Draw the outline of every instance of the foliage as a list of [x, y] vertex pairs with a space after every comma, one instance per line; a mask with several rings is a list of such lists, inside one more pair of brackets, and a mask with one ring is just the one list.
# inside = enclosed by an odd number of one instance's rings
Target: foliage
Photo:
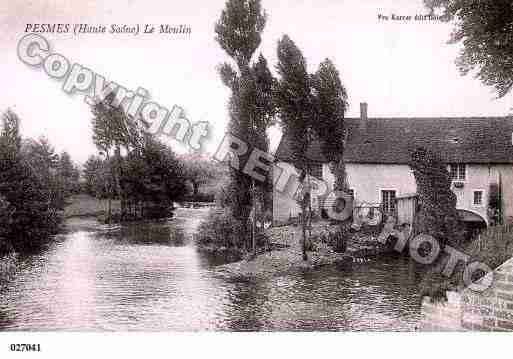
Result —
[[62, 151], [59, 157], [59, 161], [57, 167], [58, 176], [62, 179], [63, 183], [63, 192], [66, 197], [75, 194], [79, 193], [80, 189], [80, 171], [78, 167], [73, 162], [68, 152]]
[[[456, 210], [456, 197], [450, 188], [451, 184], [451, 179], [446, 165], [437, 154], [419, 147], [413, 153], [410, 165], [415, 177], [419, 199], [419, 209], [414, 220], [414, 228], [416, 233], [428, 234], [435, 238], [440, 246], [440, 255], [425, 274], [420, 285], [422, 295], [428, 295], [434, 300], [444, 300], [446, 290], [454, 289], [458, 284], [457, 274], [449, 280], [441, 273], [450, 257], [444, 253], [444, 248], [447, 244], [456, 249], [464, 249], [465, 244], [463, 240], [465, 234], [460, 222], [459, 216]], [[461, 262], [456, 272], [461, 274]]]
[[213, 181], [219, 181], [229, 174], [225, 172], [223, 166], [209, 159], [193, 153], [191, 154], [183, 155], [179, 157], [183, 165], [185, 179], [191, 183], [193, 187], [193, 198], [201, 195], [199, 191], [201, 186]]
[[307, 67], [306, 62], [300, 50], [288, 36], [284, 35], [278, 43], [278, 60], [277, 69], [280, 79], [276, 84], [274, 93], [277, 106], [279, 109], [281, 124], [283, 130], [284, 136], [290, 139], [293, 163], [297, 169], [304, 173], [307, 168], [308, 160], [306, 156], [307, 150], [312, 138], [313, 106], [313, 98], [311, 95], [311, 85], [309, 76], [307, 72]]
[[61, 210], [64, 208], [66, 194], [64, 191], [64, 180], [58, 173], [59, 156], [55, 151], [54, 147], [50, 143], [48, 139], [44, 137], [41, 137], [37, 140], [28, 139], [24, 141], [22, 146], [23, 156], [34, 171], [45, 189], [45, 195], [52, 205], [52, 206]]
[[[231, 91], [229, 103], [229, 110], [230, 120], [228, 126], [229, 132], [247, 143], [249, 148], [248, 154], [254, 147], [264, 151], [268, 151], [268, 142], [266, 131], [272, 120], [273, 111], [272, 90], [273, 79], [264, 57], [260, 55], [256, 63], [251, 64], [251, 60], [261, 41], [261, 35], [266, 21], [266, 17], [259, 0], [228, 0], [215, 27], [216, 40], [236, 64], [235, 70], [229, 63], [222, 64], [219, 68], [219, 73], [222, 81]], [[245, 229], [252, 209], [259, 201], [270, 202], [264, 200], [271, 180], [256, 184], [253, 179], [239, 169], [230, 168], [230, 177], [233, 197], [228, 203], [234, 218], [241, 222], [241, 227]], [[240, 161], [243, 167], [247, 158]]]
[[303, 259], [306, 260], [306, 231], [307, 207], [310, 202], [310, 188], [305, 181], [308, 165], [307, 150], [312, 140], [315, 109], [313, 105], [314, 101], [311, 90], [311, 79], [307, 72], [306, 62], [300, 50], [288, 36], [284, 35], [278, 43], [278, 59], [277, 70], [280, 78], [275, 86], [274, 93], [276, 106], [279, 110], [282, 129], [285, 137], [289, 139], [291, 146], [292, 162], [300, 172], [299, 179], [302, 191], [299, 201], [302, 215], [303, 239]]
[[[177, 200], [186, 192], [185, 179], [182, 165], [176, 157], [172, 150], [160, 142], [152, 138], [147, 138], [146, 142], [142, 150], [142, 154], [139, 158], [136, 156], [128, 157], [128, 165], [133, 168], [134, 166], [144, 169], [142, 176], [135, 177], [130, 171], [123, 171], [122, 183], [122, 187], [129, 197], [142, 196], [143, 201], [150, 202], [161, 205], [167, 205], [171, 206], [173, 201]], [[135, 184], [135, 188], [126, 184]]]
[[[101, 157], [91, 156], [84, 166], [85, 186], [88, 192], [99, 198], [108, 198], [108, 210], [106, 221], [115, 220], [134, 220], [142, 218], [150, 218], [161, 217], [168, 217], [173, 206], [173, 202], [182, 197], [186, 192], [185, 173], [182, 165], [171, 150], [146, 131], [147, 125], [140, 119], [135, 119], [127, 115], [121, 106], [116, 103], [114, 95], [110, 95], [102, 101], [98, 101], [92, 105], [93, 140]], [[111, 213], [112, 203], [114, 198], [119, 198], [121, 203], [121, 212], [115, 214]]]
[[260, 0], [228, 0], [215, 27], [216, 36], [216, 40], [229, 56], [234, 59], [239, 66], [249, 63], [254, 53], [259, 46], [261, 41], [261, 35], [266, 23], [266, 15], [261, 7]]
[[320, 64], [319, 68], [313, 77], [313, 87], [315, 91], [314, 102], [316, 111], [313, 127], [321, 141], [321, 149], [323, 154], [330, 164], [330, 168], [335, 177], [334, 190], [345, 191], [349, 189], [348, 188], [345, 167], [343, 159], [345, 130], [344, 127], [344, 115], [347, 108], [347, 94], [346, 90], [342, 84], [339, 73], [334, 64], [328, 58]]
[[12, 221], [12, 214], [13, 210], [9, 203], [4, 197], [0, 195], [0, 258], [12, 251], [12, 246], [5, 236], [8, 234], [8, 229]]
[[5, 243], [4, 248], [8, 247], [20, 252], [37, 249], [49, 242], [50, 236], [56, 233], [62, 220], [61, 211], [61, 202], [54, 196], [57, 192], [52, 179], [54, 175], [50, 170], [50, 166], [55, 158], [52, 153], [51, 147], [47, 142], [34, 148], [39, 151], [32, 152], [27, 150], [23, 143], [19, 130], [20, 120], [14, 112], [7, 110], [2, 117], [3, 124], [0, 136], [0, 194], [2, 201], [0, 212], [0, 221], [7, 224], [3, 229], [1, 235]]
[[243, 224], [232, 215], [229, 209], [221, 210], [212, 209], [208, 216], [199, 226], [195, 236], [195, 240], [199, 245], [204, 246], [222, 247], [229, 248], [245, 249], [247, 245], [244, 235], [248, 230], [248, 228], [242, 228]]
[[88, 159], [84, 164], [82, 173], [84, 180], [84, 192], [92, 196], [99, 198], [106, 198], [107, 193], [106, 192], [107, 184], [105, 183], [106, 177], [104, 167], [104, 162], [99, 156], [91, 155]]
[[162, 218], [169, 217], [174, 202], [182, 198], [187, 191], [185, 181], [186, 177], [183, 166], [171, 149], [148, 134], [141, 134], [137, 146], [126, 145], [127, 153], [123, 156], [119, 150], [111, 157], [102, 158], [97, 156], [91, 156], [84, 165], [85, 188], [88, 193], [98, 198], [106, 198], [110, 201], [118, 197], [121, 201], [120, 213], [107, 213], [106, 221], [114, 220], [118, 221], [137, 220], [143, 218]]
[[[229, 249], [235, 249], [242, 254], [249, 251], [250, 249], [244, 236], [249, 230], [247, 223], [245, 229], [242, 223], [232, 215], [229, 208], [223, 209], [211, 209], [207, 217], [199, 226], [194, 237], [197, 244], [205, 248], [209, 247], [218, 249], [222, 248]], [[267, 236], [263, 233], [259, 233], [256, 238], [256, 247], [264, 247], [268, 242]]]
[[456, 210], [456, 197], [450, 188], [451, 184], [450, 176], [447, 170], [447, 166], [442, 160], [439, 155], [423, 148], [419, 148], [413, 152], [410, 166], [413, 171], [416, 182], [420, 209], [417, 213], [414, 227], [417, 233], [429, 234], [439, 241], [442, 248], [446, 243], [455, 246], [460, 244], [464, 235], [461, 226], [459, 216]]
[[424, 0], [425, 5], [431, 9], [441, 9], [448, 20], [456, 19], [455, 26], [450, 38], [450, 43], [462, 43], [463, 47], [457, 59], [456, 63], [461, 73], [465, 75], [472, 71], [477, 70], [476, 77], [480, 79], [485, 85], [494, 87], [499, 98], [504, 96], [510, 92], [513, 86], [513, 5], [511, 0]]

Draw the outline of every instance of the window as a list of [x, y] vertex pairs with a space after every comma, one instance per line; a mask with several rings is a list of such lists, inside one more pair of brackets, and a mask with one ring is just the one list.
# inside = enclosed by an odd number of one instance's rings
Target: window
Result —
[[352, 198], [354, 199], [355, 197], [354, 189], [349, 189], [348, 191]]
[[479, 206], [483, 204], [483, 191], [479, 190], [477, 190], [473, 192], [473, 204]]
[[449, 170], [450, 176], [453, 181], [464, 181], [466, 178], [466, 165], [464, 164], [450, 164], [449, 166]]
[[394, 212], [396, 207], [396, 191], [394, 190], [383, 190], [381, 191], [382, 203], [384, 212], [388, 213], [390, 212]]
[[320, 179], [322, 179], [322, 164], [318, 163], [310, 163], [309, 166], [309, 174], [314, 177]]

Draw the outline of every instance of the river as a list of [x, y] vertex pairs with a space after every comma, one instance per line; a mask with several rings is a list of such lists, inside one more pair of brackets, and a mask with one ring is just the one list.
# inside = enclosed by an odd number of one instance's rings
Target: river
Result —
[[420, 318], [420, 309], [417, 285], [418, 281], [406, 259], [390, 258], [355, 264], [352, 269], [343, 271], [333, 267], [280, 276], [264, 280], [229, 280], [216, 277], [212, 269], [217, 263], [206, 255], [197, 251], [190, 239], [197, 225], [208, 209], [178, 208], [172, 221], [158, 224], [132, 225], [122, 227], [92, 226], [73, 226], [42, 253], [22, 259], [15, 277], [0, 291], [0, 330], [137, 331], [195, 331], [210, 330], [233, 331], [260, 330], [266, 331], [315, 330], [392, 330], [397, 331], [414, 330]]

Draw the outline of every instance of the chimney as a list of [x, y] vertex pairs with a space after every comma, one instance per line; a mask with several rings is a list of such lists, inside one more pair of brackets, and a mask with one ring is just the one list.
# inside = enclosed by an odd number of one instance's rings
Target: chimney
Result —
[[368, 119], [368, 113], [367, 115], [368, 109], [368, 105], [366, 102], [362, 102], [361, 104], [360, 102], [360, 130], [366, 130]]

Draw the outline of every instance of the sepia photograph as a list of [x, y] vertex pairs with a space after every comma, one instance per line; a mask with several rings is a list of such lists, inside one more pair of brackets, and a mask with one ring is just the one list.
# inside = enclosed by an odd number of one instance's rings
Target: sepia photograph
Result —
[[450, 355], [431, 351], [443, 343], [461, 353], [448, 338], [471, 344], [477, 336], [508, 343], [508, 334], [513, 328], [513, 1], [509, 0], [188, 0], [0, 0], [0, 77], [4, 85], [0, 92], [0, 357], [12, 358], [30, 352], [52, 358], [99, 355], [137, 357], [145, 355], [209, 356], [233, 347], [235, 357], [356, 355], [374, 356]]

